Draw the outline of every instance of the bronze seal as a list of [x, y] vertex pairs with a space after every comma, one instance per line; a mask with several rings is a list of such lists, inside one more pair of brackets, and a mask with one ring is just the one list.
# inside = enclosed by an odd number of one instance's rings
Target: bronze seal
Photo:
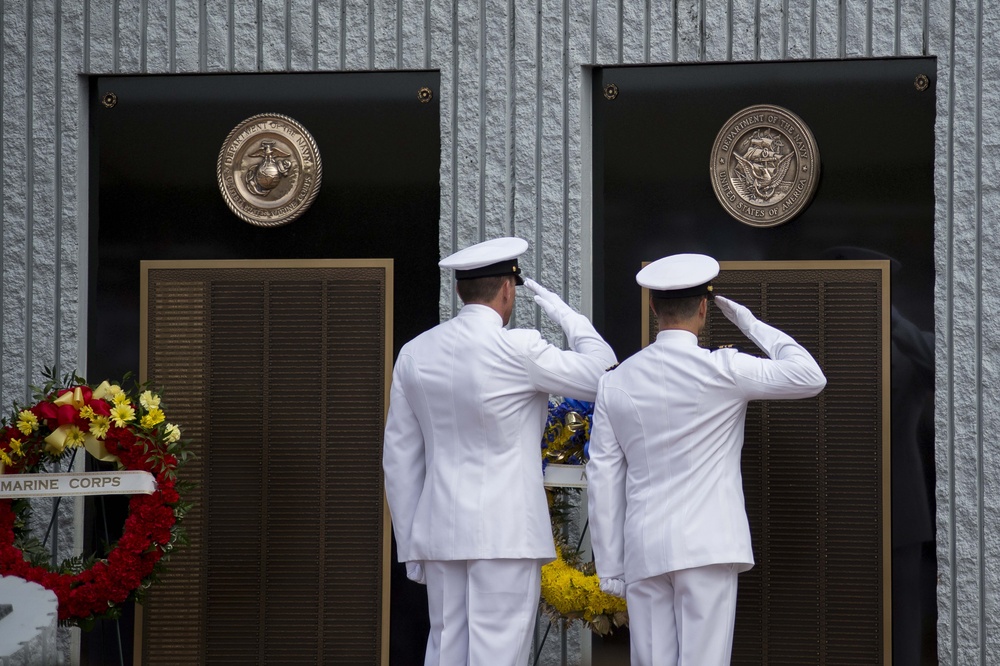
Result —
[[773, 105], [755, 105], [741, 110], [727, 121], [717, 135], [711, 152], [711, 179], [716, 197], [728, 213], [741, 222], [754, 227], [772, 227], [788, 221], [803, 211], [812, 199], [819, 182], [820, 162], [818, 149], [811, 131], [801, 119], [789, 110]]
[[220, 190], [227, 205], [241, 219], [256, 226], [273, 227], [287, 224], [302, 215], [318, 195], [322, 173], [322, 163], [317, 145], [308, 131], [291, 117], [275, 114], [260, 114], [246, 119], [232, 130], [223, 143], [217, 162], [217, 177]]

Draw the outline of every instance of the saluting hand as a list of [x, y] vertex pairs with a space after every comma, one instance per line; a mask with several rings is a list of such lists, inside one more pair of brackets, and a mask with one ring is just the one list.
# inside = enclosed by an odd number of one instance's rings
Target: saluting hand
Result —
[[747, 307], [721, 296], [716, 295], [713, 300], [725, 316], [738, 327], [744, 334], [757, 319]]
[[523, 285], [535, 293], [534, 302], [554, 321], [562, 327], [567, 317], [578, 314], [563, 301], [558, 295], [542, 286], [530, 278], [526, 278]]

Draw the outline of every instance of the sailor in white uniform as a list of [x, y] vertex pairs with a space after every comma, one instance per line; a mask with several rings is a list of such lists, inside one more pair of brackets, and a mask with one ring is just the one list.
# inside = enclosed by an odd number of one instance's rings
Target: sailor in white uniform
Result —
[[[540, 566], [556, 557], [541, 467], [541, 440], [550, 394], [594, 401], [599, 378], [616, 362], [614, 353], [585, 316], [576, 313], [557, 296], [530, 280], [522, 280], [516, 259], [528, 248], [524, 239], [501, 238], [474, 245], [443, 259], [439, 266], [456, 270], [457, 290], [465, 305], [456, 317], [412, 339], [401, 350], [394, 367], [383, 454], [385, 485], [400, 561], [406, 563], [408, 578], [427, 585], [430, 626], [424, 664], [450, 666], [522, 666], [527, 663], [540, 589]], [[570, 350], [563, 350], [547, 343], [535, 329], [505, 329], [512, 312], [518, 283], [535, 292], [534, 300], [564, 331]]]
[[754, 565], [742, 486], [740, 460], [748, 400], [809, 398], [821, 392], [827, 381], [813, 357], [790, 336], [756, 319], [748, 308], [716, 295], [713, 300], [725, 316], [769, 356], [763, 359], [731, 349], [711, 351], [698, 346], [698, 335], [705, 325], [712, 280], [719, 272], [718, 262], [704, 255], [681, 254], [654, 261], [638, 273], [637, 282], [651, 290], [650, 304], [657, 316], [659, 332], [654, 342], [602, 377], [595, 409], [587, 469], [590, 523], [595, 563], [604, 590], [627, 598], [633, 666], [719, 666], [730, 664], [738, 574]]

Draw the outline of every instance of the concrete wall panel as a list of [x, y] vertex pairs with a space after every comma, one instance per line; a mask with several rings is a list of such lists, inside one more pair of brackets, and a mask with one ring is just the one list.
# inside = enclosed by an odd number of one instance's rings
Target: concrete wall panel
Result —
[[[932, 55], [938, 58], [935, 182], [936, 209], [937, 429], [940, 652], [942, 664], [998, 662], [998, 530], [998, 394], [1000, 357], [996, 285], [1000, 264], [994, 211], [999, 210], [998, 55], [984, 45], [997, 44], [1000, 7], [986, 0], [816, 0], [810, 3], [763, 0], [645, 2], [641, 0], [263, 0], [254, 4], [232, 0], [49, 0], [6, 0], [2, 6], [2, 122], [0, 132], [3, 221], [0, 255], [0, 403], [24, 398], [42, 365], [85, 370], [87, 221], [86, 74], [126, 73], [308, 71], [427, 68], [441, 71], [441, 90], [433, 91], [441, 112], [441, 255], [483, 238], [514, 232], [533, 243], [524, 268], [575, 304], [588, 307], [590, 204], [588, 66], [616, 64]], [[539, 326], [556, 343], [562, 336], [527, 299], [521, 299], [515, 322]], [[447, 278], [440, 291], [440, 316], [451, 317], [457, 305]]]

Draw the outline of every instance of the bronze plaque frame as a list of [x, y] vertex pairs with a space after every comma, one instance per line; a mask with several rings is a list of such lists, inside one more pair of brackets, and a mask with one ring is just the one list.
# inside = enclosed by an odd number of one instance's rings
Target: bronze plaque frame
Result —
[[[150, 337], [149, 332], [149, 307], [150, 272], [154, 270], [213, 270], [294, 271], [300, 269], [374, 269], [383, 273], [384, 298], [383, 337], [381, 390], [383, 409], [381, 418], [384, 423], [388, 405], [393, 356], [393, 259], [293, 259], [289, 260], [224, 260], [140, 261], [141, 302], [140, 308], [140, 382], [149, 380]], [[381, 666], [389, 665], [390, 612], [391, 518], [382, 487], [381, 514], [380, 574], [381, 580], [379, 611], [379, 649]], [[137, 666], [142, 663], [143, 647], [143, 607], [136, 603], [134, 651], [134, 662]], [[171, 566], [168, 561], [167, 572], [169, 576]]]

